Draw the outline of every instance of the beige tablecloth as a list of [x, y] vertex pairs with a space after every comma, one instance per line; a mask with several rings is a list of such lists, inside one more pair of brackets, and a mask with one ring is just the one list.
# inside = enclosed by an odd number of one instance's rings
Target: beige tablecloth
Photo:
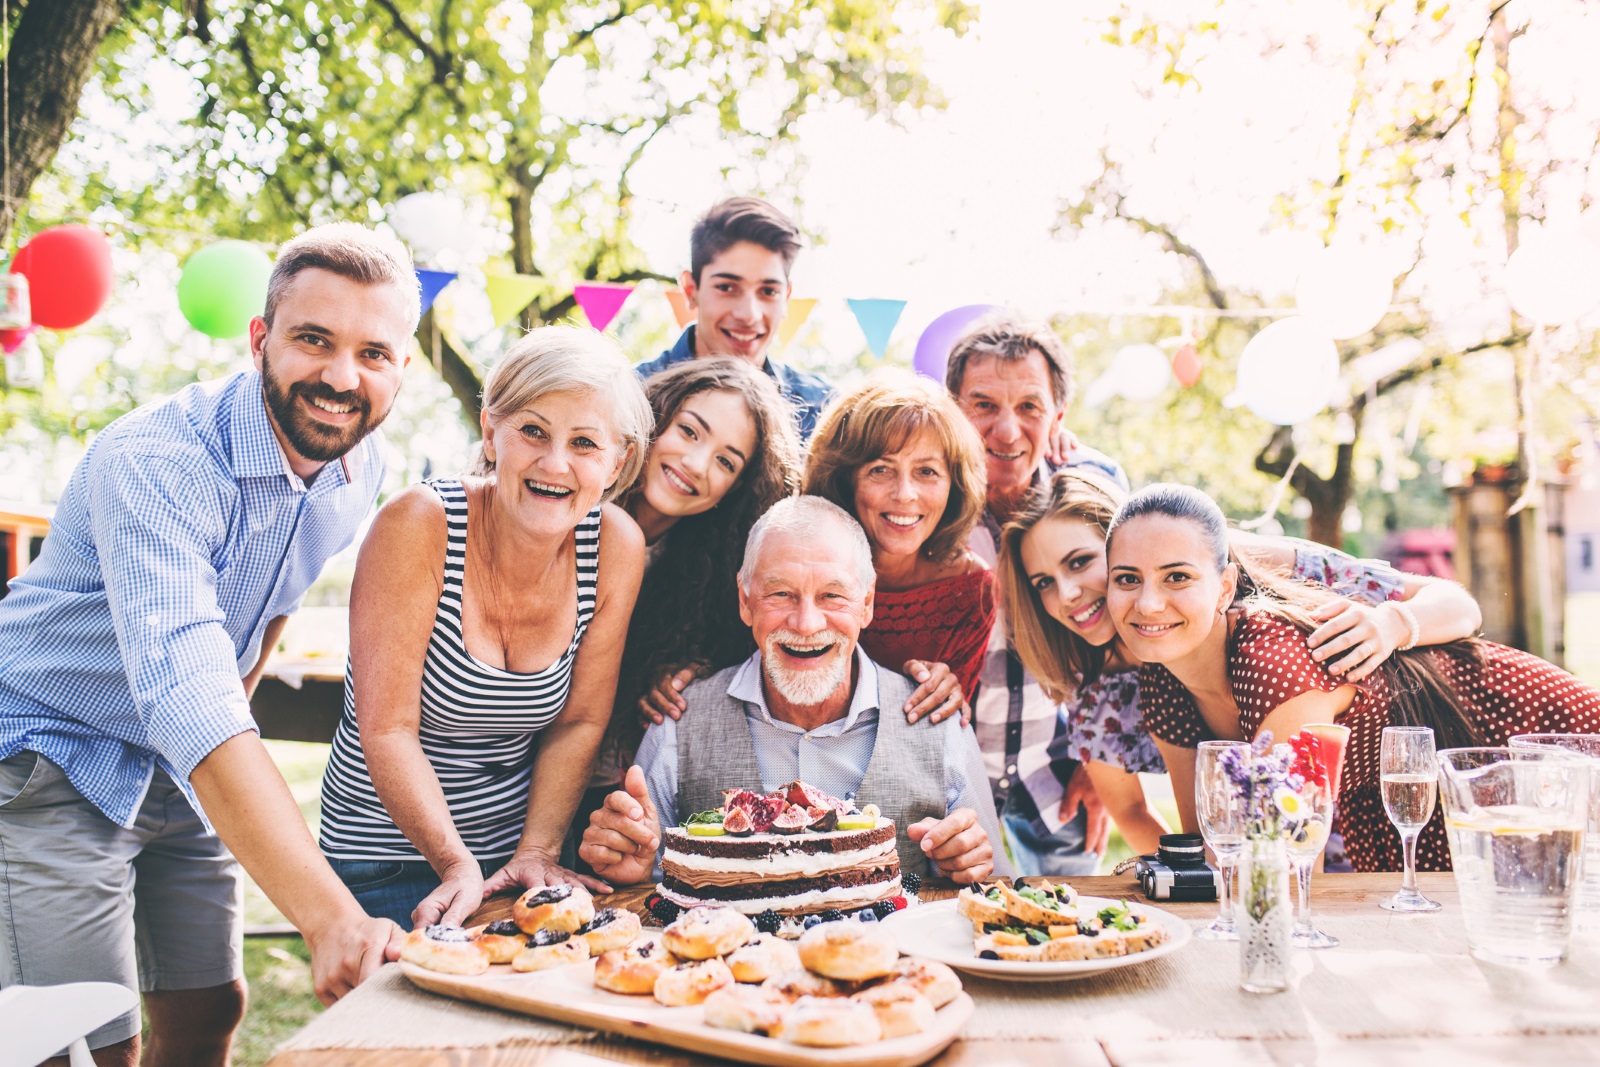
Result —
[[[1238, 989], [1238, 946], [1196, 941], [1173, 955], [1092, 978], [1063, 982], [1018, 984], [963, 978], [978, 1007], [963, 1035], [968, 1039], [1051, 1040], [1065, 1037], [1107, 1040], [1229, 1039], [1323, 1040], [1345, 1038], [1503, 1037], [1521, 1035], [1600, 1035], [1600, 942], [1579, 941], [1569, 962], [1547, 970], [1494, 967], [1469, 958], [1459, 915], [1399, 916], [1373, 909], [1372, 913], [1323, 917], [1318, 926], [1345, 941], [1338, 949], [1292, 954], [1293, 986], [1289, 993], [1256, 997]], [[467, 1048], [516, 1043], [555, 1044], [597, 1040], [591, 1032], [454, 1001], [417, 990], [392, 965], [280, 1047], [280, 1051], [352, 1048]]]

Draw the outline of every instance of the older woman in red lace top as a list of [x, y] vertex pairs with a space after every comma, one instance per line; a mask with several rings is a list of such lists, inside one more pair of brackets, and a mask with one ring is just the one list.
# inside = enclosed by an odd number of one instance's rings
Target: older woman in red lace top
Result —
[[992, 572], [966, 549], [967, 539], [981, 515], [986, 496], [983, 444], [948, 394], [923, 379], [898, 371], [880, 371], [837, 399], [824, 413], [811, 442], [802, 492], [824, 497], [844, 508], [862, 524], [871, 545], [877, 581], [871, 624], [860, 633], [860, 645], [877, 662], [898, 667], [921, 684], [904, 709], [912, 720], [931, 714], [935, 722], [963, 708], [975, 689], [997, 610]]

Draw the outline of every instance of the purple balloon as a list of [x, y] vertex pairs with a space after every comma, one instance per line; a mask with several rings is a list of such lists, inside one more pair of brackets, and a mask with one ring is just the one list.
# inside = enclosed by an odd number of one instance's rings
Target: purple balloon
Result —
[[917, 372], [942, 383], [949, 355], [955, 343], [975, 321], [990, 313], [1002, 310], [998, 305], [978, 304], [958, 307], [936, 317], [922, 333], [917, 343], [912, 360], [913, 367]]

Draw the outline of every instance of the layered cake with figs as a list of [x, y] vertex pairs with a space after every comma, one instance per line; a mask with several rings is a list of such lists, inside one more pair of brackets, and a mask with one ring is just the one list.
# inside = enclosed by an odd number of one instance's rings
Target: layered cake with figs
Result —
[[894, 824], [870, 804], [860, 808], [798, 781], [768, 795], [740, 789], [725, 791], [722, 809], [692, 814], [682, 826], [666, 829], [659, 896], [679, 908], [719, 905], [768, 920], [758, 925], [770, 927], [773, 916], [791, 919], [872, 909], [878, 918], [904, 905]]

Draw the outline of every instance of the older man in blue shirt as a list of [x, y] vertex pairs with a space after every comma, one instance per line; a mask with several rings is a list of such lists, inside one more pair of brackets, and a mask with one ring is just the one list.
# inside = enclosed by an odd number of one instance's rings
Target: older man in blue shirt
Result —
[[674, 346], [659, 357], [636, 367], [644, 379], [697, 357], [723, 356], [743, 359], [772, 377], [795, 415], [802, 441], [809, 440], [821, 411], [833, 393], [832, 386], [819, 376], [773, 361], [767, 353], [785, 315], [792, 288], [788, 277], [801, 244], [798, 227], [773, 206], [757, 198], [741, 197], [718, 203], [696, 222], [691, 234], [691, 267], [681, 275], [680, 285], [696, 316], [696, 322], [685, 329]]
[[[320, 855], [292, 796], [257, 735], [248, 700], [267, 650], [330, 556], [352, 542], [375, 499], [385, 471], [378, 427], [395, 401], [419, 312], [417, 283], [405, 248], [351, 223], [312, 230], [284, 246], [270, 278], [265, 313], [250, 324], [254, 369], [189, 389], [118, 419], [97, 437], [67, 485], [39, 557], [0, 601], [0, 889], [9, 905], [0, 915], [0, 986], [100, 980], [144, 990], [156, 1063], [223, 1063], [243, 1008], [240, 862], [307, 938], [317, 992], [327, 1001], [341, 995], [399, 951], [398, 927], [366, 916]], [[135, 1010], [89, 1035], [98, 1063], [138, 1062], [140, 1015]]]
[[688, 707], [679, 720], [669, 718], [649, 728], [623, 788], [610, 794], [585, 831], [579, 853], [602, 878], [621, 883], [641, 882], [653, 872], [664, 827], [690, 812], [720, 805], [720, 789], [740, 787], [770, 792], [797, 778], [836, 796], [874, 803], [896, 823], [902, 870], [929, 870], [964, 883], [1011, 872], [1003, 852], [981, 754], [971, 730], [954, 717], [938, 724], [910, 725], [899, 711], [914, 683], [873, 662], [856, 644], [860, 630], [870, 623], [875, 580], [868, 541], [856, 521], [832, 503], [814, 496], [778, 502], [752, 528], [739, 578], [741, 616], [751, 628], [759, 650], [748, 661], [693, 684], [684, 693]]

